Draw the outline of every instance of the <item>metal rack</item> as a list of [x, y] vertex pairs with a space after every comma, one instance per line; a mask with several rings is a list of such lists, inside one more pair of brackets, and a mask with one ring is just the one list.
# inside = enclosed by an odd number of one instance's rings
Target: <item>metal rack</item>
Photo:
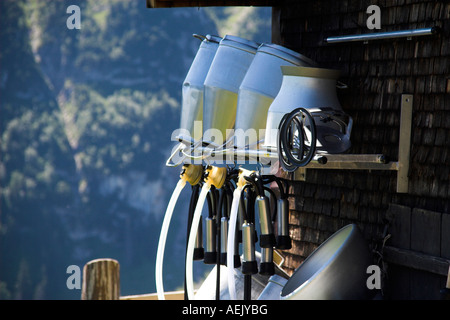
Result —
[[[299, 181], [306, 181], [306, 171], [309, 169], [327, 169], [350, 170], [380, 170], [397, 171], [397, 184], [396, 191], [399, 193], [408, 193], [408, 177], [410, 156], [411, 136], [412, 114], [413, 96], [410, 94], [403, 94], [401, 100], [400, 130], [398, 156], [398, 161], [389, 161], [384, 154], [317, 154], [305, 167], [300, 167], [293, 172], [293, 179]], [[242, 160], [256, 159], [262, 163], [273, 163], [278, 160], [278, 153], [276, 149], [243, 149], [243, 150], [231, 148], [219, 149], [209, 146], [202, 146], [193, 149], [196, 153], [202, 155], [190, 157], [194, 160], [208, 162], [209, 157], [221, 157], [232, 158]], [[191, 140], [179, 137], [180, 147], [184, 145], [188, 148], [194, 144]], [[278, 175], [282, 177], [287, 178], [290, 173], [279, 171]], [[171, 166], [175, 166], [181, 164], [170, 164], [173, 154], [168, 160], [166, 165]]]
[[411, 136], [412, 114], [413, 96], [409, 94], [403, 94], [401, 100], [400, 130], [398, 156], [398, 161], [388, 161], [383, 154], [324, 154], [323, 157], [326, 157], [326, 161], [312, 161], [304, 167], [298, 168], [294, 173], [293, 180], [306, 181], [306, 171], [309, 169], [328, 169], [351, 170], [382, 170], [397, 171], [397, 184], [396, 191], [399, 193], [408, 193], [408, 177], [410, 157]]

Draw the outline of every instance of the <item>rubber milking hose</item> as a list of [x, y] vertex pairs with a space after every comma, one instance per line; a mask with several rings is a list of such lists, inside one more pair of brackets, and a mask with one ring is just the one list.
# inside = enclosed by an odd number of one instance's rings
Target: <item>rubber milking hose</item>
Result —
[[199, 197], [192, 221], [190, 233], [189, 234], [187, 251], [186, 256], [186, 286], [187, 296], [190, 301], [194, 298], [193, 271], [193, 254], [195, 243], [196, 234], [198, 229], [200, 219], [206, 197], [211, 187], [211, 183], [205, 183], [202, 188]]
[[[256, 192], [252, 191], [252, 188], [249, 188], [248, 193], [247, 207], [246, 214], [246, 218], [245, 218], [248, 223], [255, 224], [255, 206]], [[252, 278], [252, 274], [248, 274], [243, 271], [244, 275], [244, 300], [251, 300], [251, 292]], [[253, 242], [252, 247], [253, 245], [253, 251], [255, 250], [254, 245], [254, 236], [256, 235], [250, 233], [252, 238], [251, 242]], [[244, 252], [245, 250], [245, 245], [244, 241], [247, 238], [243, 236]], [[249, 272], [256, 272], [255, 269]], [[245, 251], [244, 253], [244, 261], [245, 259]], [[254, 267], [256, 270], [256, 264]], [[244, 264], [243, 267], [244, 269]]]
[[[187, 228], [187, 238], [189, 237], [189, 232], [191, 227], [193, 214], [198, 200], [199, 191], [200, 187], [198, 183], [196, 185], [192, 187], [192, 191], [190, 200], [189, 209], [188, 221]], [[186, 279], [184, 279], [184, 294], [185, 300], [187, 299], [186, 286]], [[186, 251], [187, 249], [187, 240], [186, 241]], [[184, 274], [186, 274], [186, 270], [185, 271], [184, 269]], [[185, 270], [186, 268], [186, 266], [185, 265]]]
[[[296, 168], [306, 166], [311, 160], [315, 154], [316, 140], [316, 129], [314, 120], [311, 114], [305, 108], [298, 108], [284, 115], [279, 125], [277, 144], [280, 164], [285, 171], [291, 172], [295, 170]], [[294, 157], [289, 148], [290, 143], [287, 136], [293, 134], [292, 130], [290, 130], [291, 122], [294, 122], [297, 127], [299, 133], [298, 138], [300, 141], [299, 145], [300, 151], [299, 153], [300, 159]], [[298, 116], [302, 114], [308, 119], [310, 124], [311, 140], [311, 144], [305, 156], [304, 154], [304, 148], [305, 150], [303, 131], [303, 121], [298, 120]], [[287, 159], [284, 159], [282, 154], [283, 150]]]
[[231, 300], [236, 300], [235, 277], [235, 266], [234, 261], [235, 251], [236, 233], [238, 217], [238, 212], [241, 204], [241, 200], [242, 192], [246, 186], [248, 186], [244, 177], [251, 172], [244, 169], [240, 169], [239, 172], [238, 179], [236, 183], [236, 187], [233, 192], [233, 196], [231, 204], [230, 214], [229, 219], [229, 229], [227, 241], [227, 277], [229, 294]]
[[228, 237], [227, 242], [227, 254], [228, 288], [231, 301], [232, 300], [236, 300], [235, 281], [234, 255], [234, 247], [236, 228], [239, 205], [242, 190], [242, 186], [238, 186], [233, 193], [233, 197], [230, 214], [229, 229]]
[[273, 215], [272, 213], [271, 218], [272, 222], [274, 222], [276, 218], [277, 214], [277, 207], [276, 202], [277, 198], [274, 191], [268, 187], [264, 186], [264, 188], [263, 189], [268, 192], [269, 192], [270, 196], [276, 201], [271, 202], [274, 203], [275, 203], [274, 209], [270, 208], [271, 211], [273, 211]]
[[171, 197], [165, 214], [159, 240], [157, 252], [155, 272], [157, 294], [160, 301], [165, 299], [164, 293], [162, 272], [164, 253], [165, 247], [168, 231], [174, 208], [178, 199], [179, 195], [186, 184], [186, 182], [184, 179], [180, 179], [177, 184]]
[[224, 208], [226, 209], [227, 207], [225, 201], [226, 203], [226, 192], [225, 188], [226, 186], [225, 185], [220, 194], [219, 200], [218, 213], [216, 216], [217, 236], [217, 240], [216, 263], [216, 300], [220, 300], [220, 271], [221, 265], [220, 261], [221, 253], [221, 219], [223, 215]]

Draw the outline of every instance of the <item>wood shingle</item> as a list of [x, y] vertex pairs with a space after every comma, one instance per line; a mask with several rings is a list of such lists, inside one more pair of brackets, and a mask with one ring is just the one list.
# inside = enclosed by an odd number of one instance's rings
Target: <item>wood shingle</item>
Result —
[[[386, 227], [393, 234], [386, 244], [433, 257], [449, 257], [448, 235], [450, 208], [450, 6], [447, 1], [401, 0], [378, 1], [381, 12], [381, 30], [368, 30], [366, 26], [367, 8], [373, 1], [335, 1], [294, 1], [286, 0], [273, 9], [273, 15], [280, 24], [274, 37], [279, 43], [313, 59], [323, 67], [339, 69], [342, 73], [340, 81], [347, 85], [347, 89], [337, 89], [342, 108], [354, 119], [351, 153], [382, 153], [395, 160], [398, 153], [401, 94], [413, 94], [413, 110], [408, 194], [396, 194], [396, 173], [384, 171], [332, 170], [307, 170], [306, 181], [292, 181], [290, 191], [290, 230], [294, 240], [293, 248], [285, 252], [287, 272], [292, 272], [321, 242], [345, 224], [356, 223], [362, 230], [372, 249], [384, 238]], [[442, 276], [424, 274], [406, 267], [392, 264], [388, 294], [390, 298], [435, 298], [443, 281]], [[442, 32], [431, 36], [362, 42], [327, 44], [322, 39], [331, 36], [423, 28], [439, 26]], [[428, 280], [427, 289], [419, 290]]]

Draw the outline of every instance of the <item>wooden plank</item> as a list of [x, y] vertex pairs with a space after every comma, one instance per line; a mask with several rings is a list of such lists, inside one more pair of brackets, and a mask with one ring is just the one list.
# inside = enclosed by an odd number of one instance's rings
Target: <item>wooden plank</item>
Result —
[[435, 256], [440, 256], [440, 244], [441, 222], [441, 213], [415, 208], [412, 210], [411, 221], [411, 249], [417, 251]]
[[436, 274], [424, 272], [416, 270], [411, 270], [410, 281], [410, 291], [411, 289], [410, 298], [412, 300], [440, 300], [440, 290], [442, 287], [442, 276]]
[[425, 271], [437, 274], [443, 276], [447, 276], [448, 271], [449, 267], [449, 260], [444, 259], [439, 257], [428, 255], [418, 252], [410, 250], [402, 249], [390, 246], [385, 246], [383, 250], [383, 256], [385, 261], [401, 266], [408, 267], [413, 269]]
[[279, 7], [273, 7], [272, 10], [272, 15], [271, 19], [272, 19], [271, 23], [272, 23], [271, 37], [271, 41], [272, 43], [281, 45], [282, 41], [281, 34], [281, 8]]
[[[132, 295], [125, 296], [121, 296], [119, 300], [158, 300], [158, 296], [157, 293], [152, 293], [148, 294]], [[166, 300], [184, 300], [184, 292], [185, 291], [181, 290], [180, 291], [166, 292], [164, 293], [165, 299]]]
[[441, 227], [441, 252], [440, 256], [444, 258], [450, 259], [450, 214], [442, 214]]
[[120, 296], [120, 269], [118, 261], [111, 259], [97, 259], [89, 262], [84, 266], [83, 271], [82, 293], [81, 300], [118, 300]]
[[390, 264], [388, 270], [388, 276], [389, 280], [386, 284], [386, 294], [388, 300], [411, 300], [411, 285], [410, 280], [412, 271], [414, 270], [393, 264]]
[[395, 247], [406, 249], [410, 249], [411, 225], [411, 209], [412, 208], [395, 204], [390, 204], [387, 213], [387, 218], [389, 221], [389, 233], [391, 234], [391, 238], [389, 240], [391, 245]]
[[407, 193], [409, 185], [408, 181], [409, 169], [410, 158], [411, 136], [412, 119], [413, 99], [413, 95], [403, 94], [401, 98], [400, 134], [399, 139], [398, 162], [397, 185], [397, 193]]
[[146, 2], [147, 8], [159, 8], [182, 7], [198, 7], [221, 6], [271, 6], [276, 5], [276, 2], [272, 0], [229, 0], [225, 1], [215, 0], [197, 0], [199, 1], [191, 0], [148, 0]]

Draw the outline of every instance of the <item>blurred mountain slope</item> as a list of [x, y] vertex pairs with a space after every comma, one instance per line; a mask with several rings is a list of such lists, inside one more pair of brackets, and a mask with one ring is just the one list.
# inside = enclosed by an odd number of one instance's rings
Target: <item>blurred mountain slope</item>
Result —
[[[79, 299], [81, 291], [66, 289], [66, 268], [73, 264], [82, 266], [89, 260], [104, 257], [116, 258], [121, 264], [121, 294], [154, 293], [154, 264], [161, 223], [168, 200], [178, 178], [179, 168], [167, 168], [165, 162], [172, 147], [171, 132], [179, 126], [181, 85], [200, 43], [191, 34], [219, 34], [217, 24], [203, 8], [147, 9], [144, 1], [104, 0], [63, 1], [38, 0], [0, 1], [0, 114], [1, 132], [0, 299]], [[186, 211], [190, 191], [186, 188], [176, 209], [166, 251], [165, 288], [171, 290], [181, 286], [183, 275], [179, 271], [180, 256], [184, 255]], [[68, 5], [79, 5], [81, 12], [81, 30], [69, 30], [66, 25]], [[223, 13], [227, 8], [210, 8], [212, 12]], [[198, 267], [197, 277], [205, 271]]]

